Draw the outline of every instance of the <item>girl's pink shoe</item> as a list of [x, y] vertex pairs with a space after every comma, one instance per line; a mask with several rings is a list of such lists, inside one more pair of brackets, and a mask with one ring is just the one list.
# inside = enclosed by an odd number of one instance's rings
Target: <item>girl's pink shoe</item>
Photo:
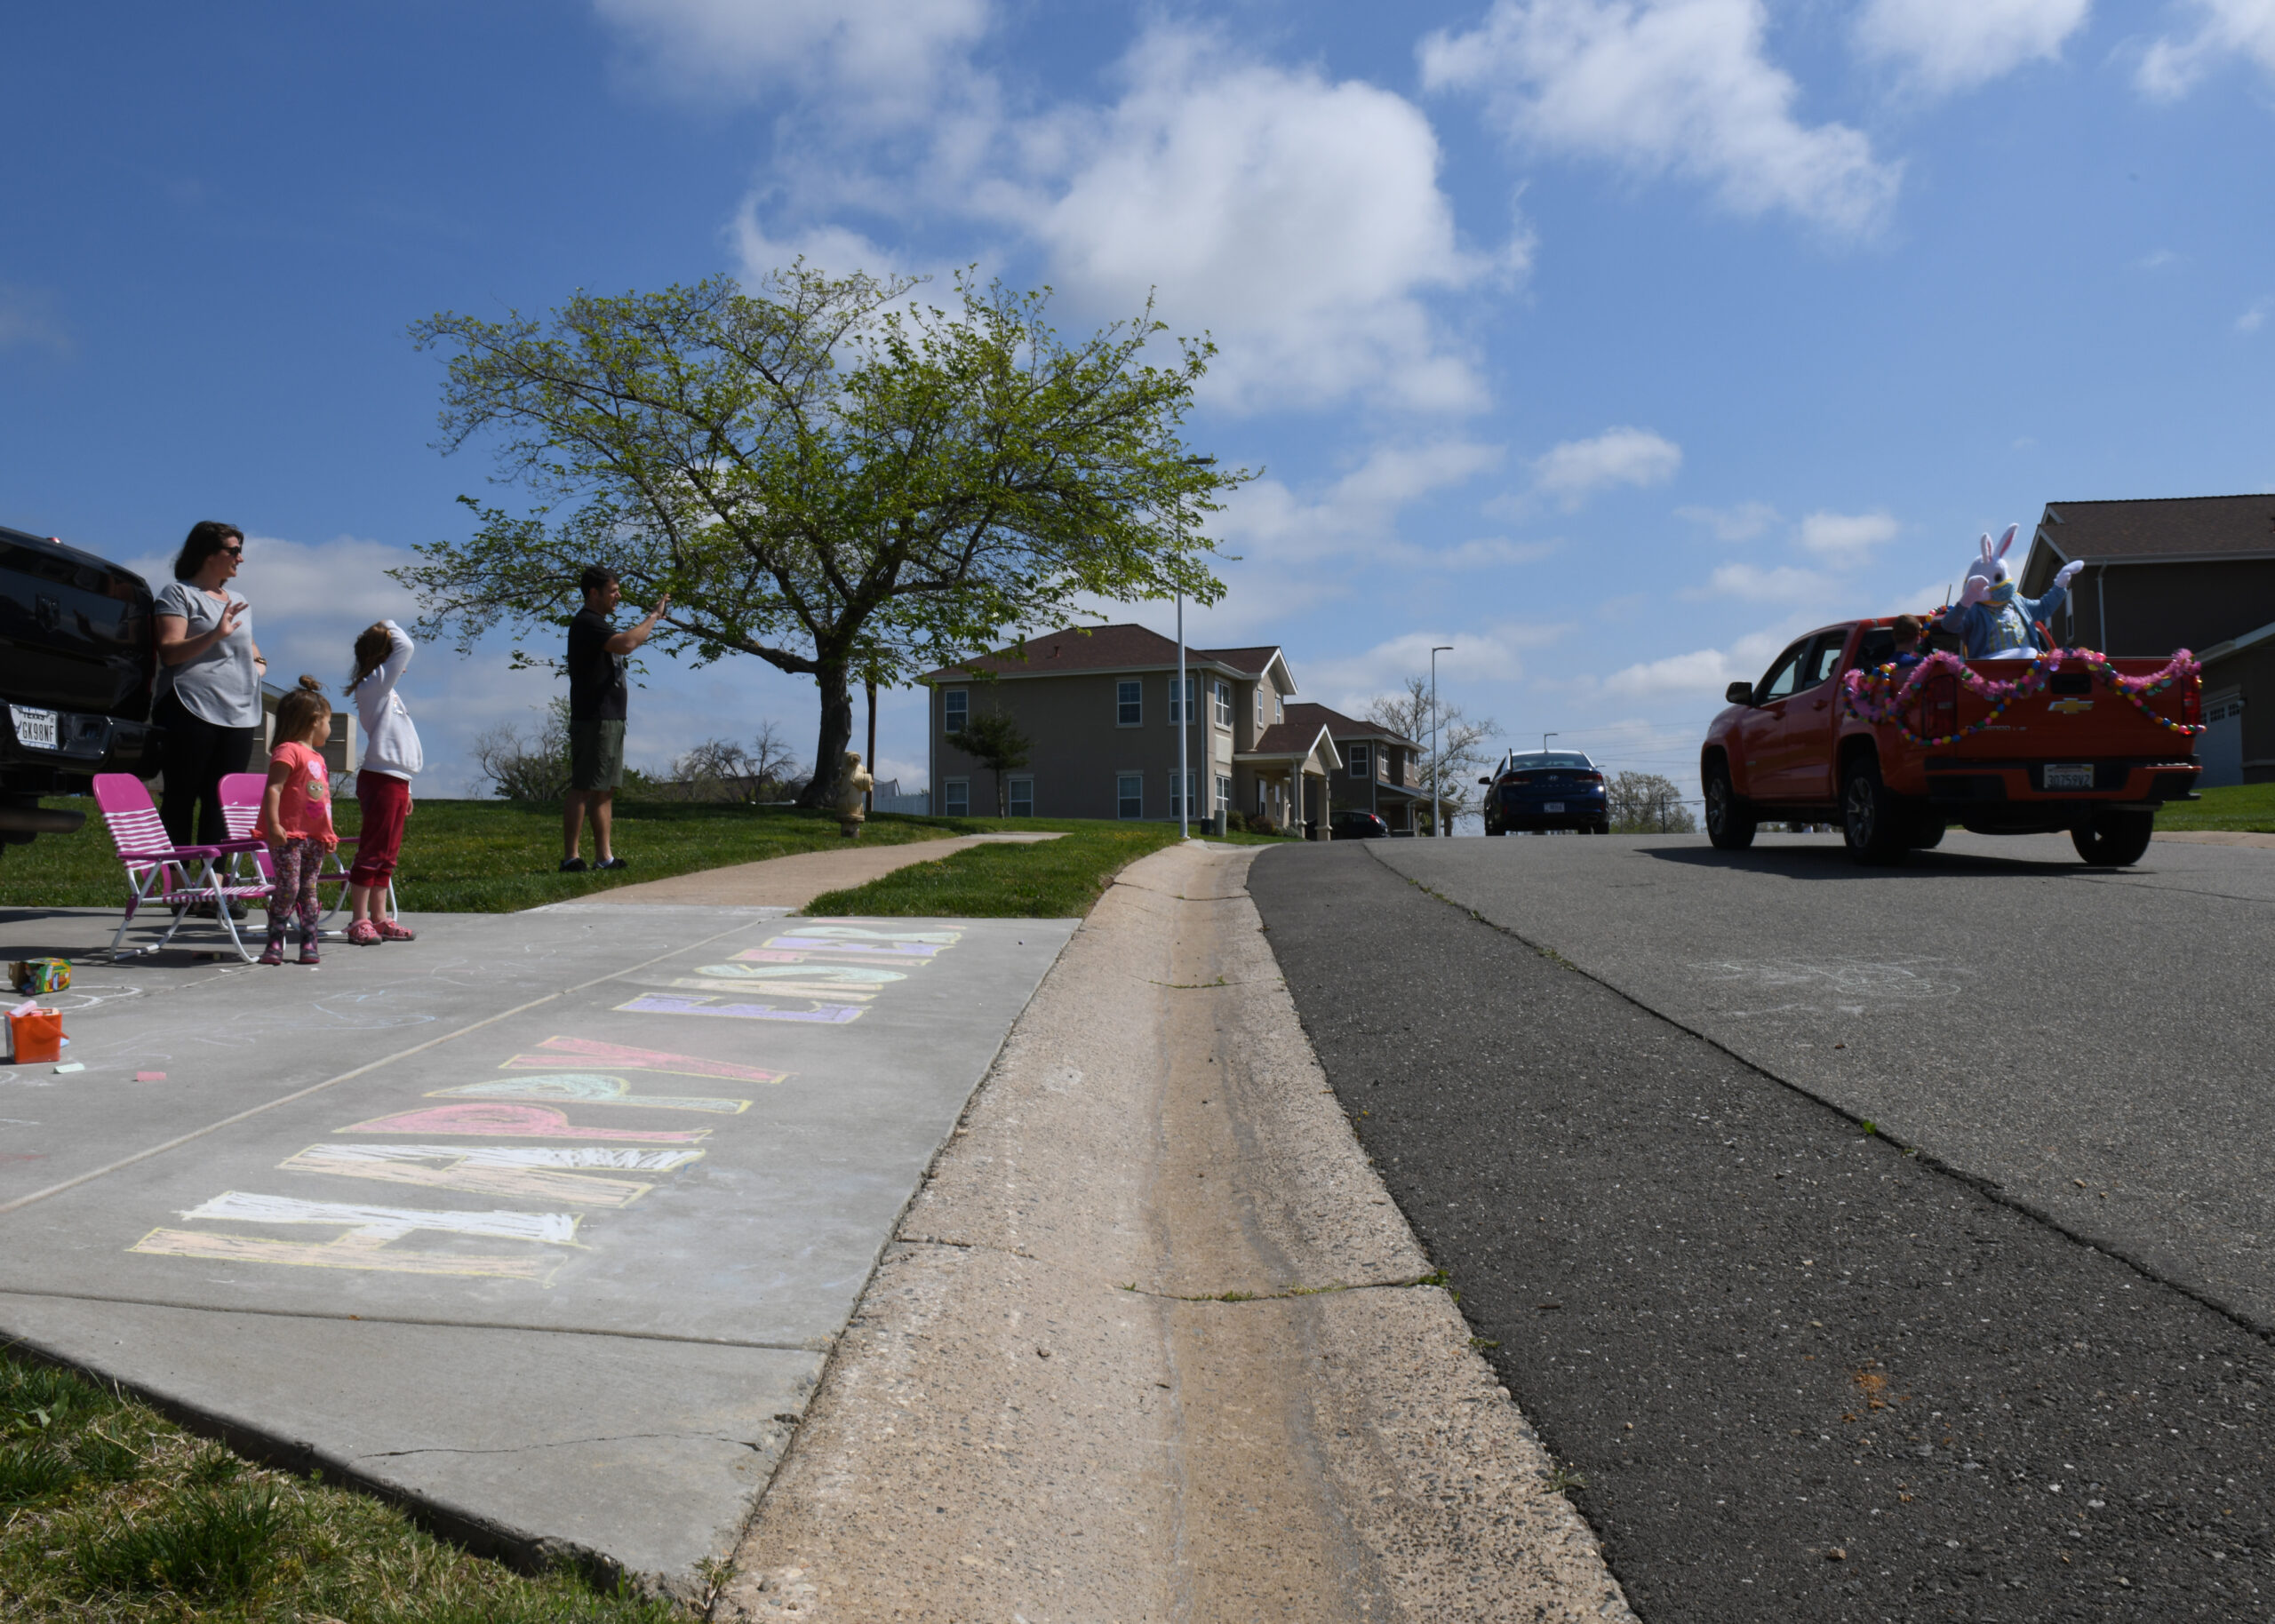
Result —
[[394, 919], [383, 919], [376, 922], [376, 930], [379, 938], [386, 941], [411, 941], [416, 939], [415, 932]]
[[377, 944], [382, 941], [382, 935], [379, 927], [369, 919], [353, 921], [345, 938], [350, 945]]

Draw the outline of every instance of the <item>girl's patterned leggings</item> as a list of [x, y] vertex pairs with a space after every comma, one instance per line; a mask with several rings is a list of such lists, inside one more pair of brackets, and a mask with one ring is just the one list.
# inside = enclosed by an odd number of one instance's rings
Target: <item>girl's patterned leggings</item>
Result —
[[275, 877], [268, 911], [268, 944], [280, 950], [284, 939], [288, 914], [297, 914], [304, 951], [315, 951], [317, 942], [320, 910], [316, 880], [326, 852], [321, 841], [302, 836], [269, 848]]

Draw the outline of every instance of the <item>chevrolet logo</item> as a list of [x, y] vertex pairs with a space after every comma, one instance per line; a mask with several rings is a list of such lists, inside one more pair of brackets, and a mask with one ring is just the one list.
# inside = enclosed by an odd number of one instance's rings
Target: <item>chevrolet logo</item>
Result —
[[2051, 702], [2048, 706], [2049, 712], [2059, 714], [2074, 715], [2091, 711], [2094, 707], [2095, 702], [2089, 699], [2066, 697]]

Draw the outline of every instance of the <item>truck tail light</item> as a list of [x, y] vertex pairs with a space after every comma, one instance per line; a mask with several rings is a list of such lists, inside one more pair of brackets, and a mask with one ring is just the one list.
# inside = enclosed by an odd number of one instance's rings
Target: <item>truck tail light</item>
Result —
[[1920, 685], [1919, 732], [1928, 737], [1944, 737], [1957, 731], [1959, 683], [1956, 678], [1948, 674], [1939, 674], [1929, 678]]
[[2183, 724], [2192, 728], [2201, 724], [2202, 697], [2202, 680], [2200, 674], [2188, 678], [2183, 684], [2181, 706]]

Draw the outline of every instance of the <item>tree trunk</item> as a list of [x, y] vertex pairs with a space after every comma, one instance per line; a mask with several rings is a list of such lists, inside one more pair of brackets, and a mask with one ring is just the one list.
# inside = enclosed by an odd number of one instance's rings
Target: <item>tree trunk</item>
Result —
[[820, 722], [812, 776], [797, 805], [810, 808], [827, 808], [834, 806], [843, 755], [853, 736], [854, 714], [847, 664], [824, 662], [815, 675], [820, 696]]
[[1008, 784], [1007, 769], [999, 766], [994, 773], [998, 789], [999, 818], [1008, 818]]

